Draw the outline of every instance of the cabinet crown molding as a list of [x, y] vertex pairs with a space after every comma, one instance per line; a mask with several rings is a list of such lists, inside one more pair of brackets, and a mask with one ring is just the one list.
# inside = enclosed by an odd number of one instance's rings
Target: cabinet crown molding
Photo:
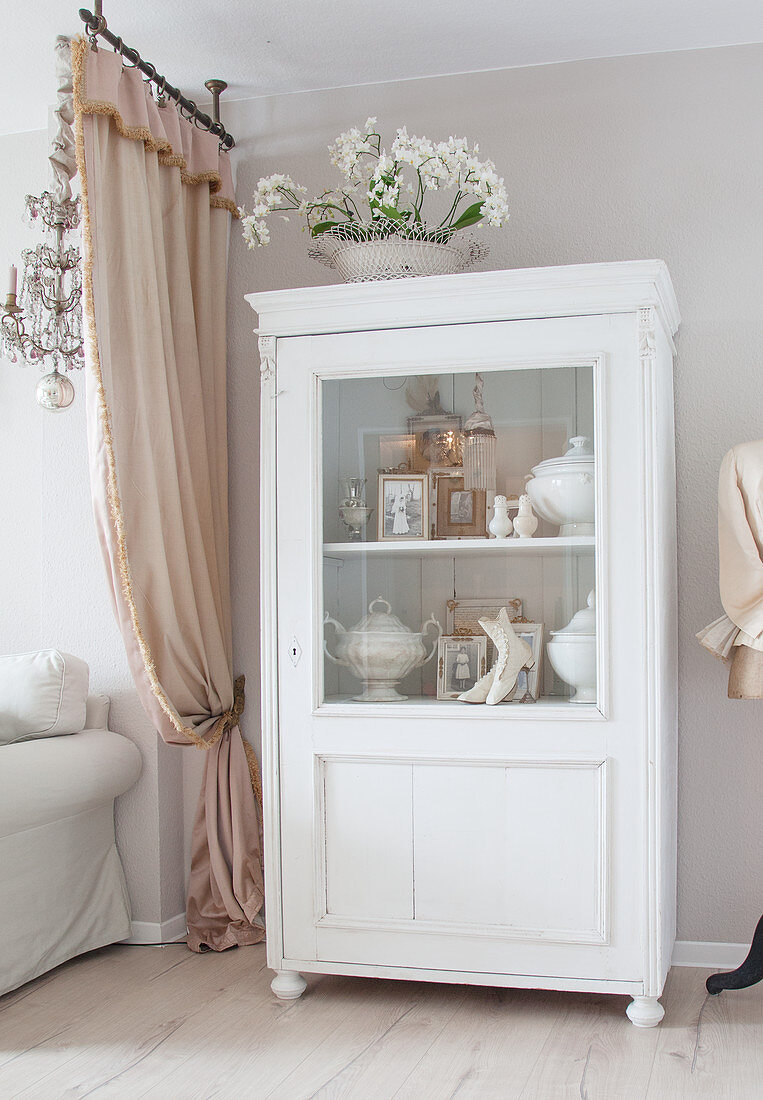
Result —
[[681, 322], [674, 289], [666, 264], [661, 260], [632, 261], [507, 270], [302, 288], [247, 294], [246, 299], [258, 315], [257, 332], [262, 336], [312, 335], [364, 330], [453, 323], [454, 317], [461, 323], [481, 321], [630, 312], [652, 307], [670, 344]]

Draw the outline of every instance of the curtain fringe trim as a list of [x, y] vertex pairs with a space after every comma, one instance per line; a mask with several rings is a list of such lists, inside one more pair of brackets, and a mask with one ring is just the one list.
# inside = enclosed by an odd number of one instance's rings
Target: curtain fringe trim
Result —
[[[100, 419], [107, 458], [107, 497], [117, 539], [119, 572], [123, 594], [129, 610], [133, 631], [143, 662], [145, 672], [152, 692], [173, 727], [199, 749], [208, 750], [217, 742], [231, 722], [236, 707], [220, 716], [210, 741], [200, 737], [193, 728], [184, 724], [168, 700], [159, 681], [154, 661], [142, 630], [133, 592], [123, 512], [119, 493], [110, 412], [104, 385], [96, 332], [93, 281], [93, 250], [92, 227], [84, 146], [84, 130], [81, 89], [84, 72], [85, 51], [90, 47], [84, 38], [72, 40], [72, 64], [74, 83], [76, 158], [81, 184], [83, 216], [83, 307], [88, 323], [88, 348], [91, 366], [96, 382]], [[247, 755], [254, 793], [261, 802], [261, 786], [258, 767], [253, 773], [251, 758]]]
[[74, 81], [74, 104], [76, 115], [87, 114], [111, 116], [119, 135], [127, 139], [143, 142], [148, 150], [157, 152], [159, 164], [180, 168], [181, 182], [192, 187], [205, 183], [209, 185], [211, 206], [228, 210], [237, 220], [240, 216], [237, 205], [231, 200], [217, 194], [222, 186], [222, 178], [218, 172], [210, 171], [193, 174], [188, 172], [186, 159], [175, 151], [168, 141], [156, 138], [148, 127], [127, 126], [116, 105], [109, 102], [88, 99], [86, 93], [86, 69], [85, 60], [89, 43], [82, 35], [71, 40], [73, 70], [77, 66], [76, 77]]
[[253, 789], [258, 804], [262, 807], [263, 795], [259, 763], [253, 747], [242, 735], [242, 741], [246, 757]]

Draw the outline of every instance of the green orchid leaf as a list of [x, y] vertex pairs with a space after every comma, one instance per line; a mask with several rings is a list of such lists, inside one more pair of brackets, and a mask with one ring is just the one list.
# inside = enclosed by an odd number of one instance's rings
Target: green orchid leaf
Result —
[[481, 212], [485, 200], [481, 200], [467, 208], [452, 225], [452, 229], [461, 229], [469, 226], [481, 220], [483, 216]]
[[315, 237], [337, 226], [339, 223], [335, 221], [324, 221], [315, 224], [311, 229], [311, 236]]

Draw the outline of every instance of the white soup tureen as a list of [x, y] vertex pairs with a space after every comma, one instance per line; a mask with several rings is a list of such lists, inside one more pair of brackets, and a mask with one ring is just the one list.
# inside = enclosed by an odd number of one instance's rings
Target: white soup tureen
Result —
[[526, 488], [536, 512], [544, 519], [559, 526], [559, 536], [592, 536], [595, 532], [595, 459], [587, 437], [577, 436], [569, 439], [570, 447], [563, 456], [546, 460], [534, 467]]
[[[363, 694], [353, 697], [360, 702], [402, 701], [408, 698], [395, 690], [395, 685], [409, 673], [428, 662], [434, 656], [442, 629], [433, 615], [422, 625], [420, 632], [413, 633], [392, 612], [391, 605], [380, 596], [369, 604], [368, 613], [350, 631], [326, 613], [323, 624], [332, 624], [336, 631], [336, 655], [332, 655], [324, 639], [324, 650], [327, 657], [336, 664], [348, 668], [364, 685]], [[435, 627], [437, 632], [431, 651], [427, 653], [423, 640], [430, 627]], [[375, 610], [381, 604], [386, 610]]]
[[547, 655], [552, 666], [563, 681], [576, 689], [570, 701], [577, 703], [597, 702], [596, 619], [595, 592], [591, 591], [587, 598], [587, 606], [577, 612], [563, 629], [551, 632], [551, 638], [547, 645]]

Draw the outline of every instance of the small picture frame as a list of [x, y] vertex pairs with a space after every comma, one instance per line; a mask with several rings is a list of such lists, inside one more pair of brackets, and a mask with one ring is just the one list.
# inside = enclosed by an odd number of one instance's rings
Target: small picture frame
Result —
[[464, 488], [463, 472], [454, 477], [442, 476], [437, 477], [437, 500], [435, 525], [437, 539], [487, 538], [486, 517], [486, 494], [484, 490], [468, 490]]
[[430, 466], [428, 471], [429, 487], [430, 537], [433, 540], [437, 538], [437, 502], [441, 484], [444, 492], [450, 479], [462, 479], [463, 473], [462, 468], [442, 466]]
[[[447, 612], [447, 635], [470, 636], [485, 636], [478, 619], [497, 619], [501, 608], [506, 608], [511, 621], [518, 620], [522, 618], [522, 599], [517, 597], [494, 598], [490, 597], [480, 597], [463, 599], [449, 599], [446, 604]], [[495, 648], [492, 641], [488, 641], [488, 668], [492, 665], [495, 659]]]
[[531, 669], [523, 669], [519, 672], [516, 686], [508, 701], [515, 702], [536, 702], [539, 697], [542, 678], [543, 638], [544, 628], [542, 623], [531, 623], [520, 622], [512, 624], [518, 637], [526, 642], [531, 646], [535, 663]]
[[407, 431], [415, 437], [414, 469], [424, 471], [434, 465], [461, 467], [463, 458], [463, 444], [462, 421], [460, 415], [443, 413], [423, 414], [407, 418]]
[[438, 643], [438, 657], [437, 698], [441, 700], [456, 700], [461, 693], [471, 689], [487, 670], [487, 638], [483, 635], [479, 637], [453, 636], [441, 636]]
[[428, 495], [428, 479], [426, 473], [409, 473], [379, 474], [377, 515], [378, 537], [379, 541], [400, 540], [410, 541], [427, 539], [429, 510]]
[[414, 470], [415, 438], [413, 434], [383, 434], [378, 437], [379, 450], [378, 461], [378, 472], [406, 472]]

